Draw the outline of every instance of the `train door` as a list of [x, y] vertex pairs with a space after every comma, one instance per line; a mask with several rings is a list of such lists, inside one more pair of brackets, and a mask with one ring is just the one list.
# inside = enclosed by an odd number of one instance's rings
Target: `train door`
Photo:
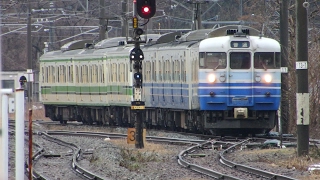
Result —
[[229, 53], [229, 84], [228, 82], [229, 88], [229, 93], [228, 106], [239, 106], [237, 107], [252, 106], [253, 104], [253, 82], [252, 84], [253, 77], [252, 73], [253, 73], [251, 53], [249, 52], [236, 52], [232, 51], [230, 52]]

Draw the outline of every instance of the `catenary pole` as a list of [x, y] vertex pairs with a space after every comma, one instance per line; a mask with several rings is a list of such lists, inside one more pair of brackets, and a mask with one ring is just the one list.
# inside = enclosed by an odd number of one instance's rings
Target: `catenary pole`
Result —
[[105, 22], [105, 2], [104, 0], [100, 0], [100, 7], [99, 5], [100, 12], [99, 23], [100, 27], [99, 32], [99, 40], [101, 41], [105, 39], [106, 29], [107, 28]]
[[[281, 144], [282, 142], [282, 134], [283, 132], [288, 133], [288, 127], [289, 123], [288, 118], [289, 107], [288, 88], [288, 58], [288, 1], [286, 0], [281, 0], [280, 3], [280, 34], [281, 54], [281, 65], [285, 70], [286, 71], [282, 73], [281, 78], [281, 107], [279, 127], [279, 131], [281, 139]], [[281, 146], [282, 148], [282, 143]]]
[[296, 21], [297, 19], [296, 28], [296, 64], [297, 86], [296, 102], [297, 108], [296, 112], [297, 114], [297, 152], [299, 156], [307, 155], [309, 152], [309, 97], [308, 86], [309, 88], [308, 81], [308, 24], [307, 9], [308, 3], [304, 0], [296, 0]]

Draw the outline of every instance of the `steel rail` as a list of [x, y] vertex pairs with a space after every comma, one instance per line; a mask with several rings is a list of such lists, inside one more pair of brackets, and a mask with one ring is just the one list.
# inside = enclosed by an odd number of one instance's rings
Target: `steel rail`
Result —
[[183, 166], [192, 170], [208, 176], [212, 177], [216, 179], [233, 180], [239, 180], [241, 179], [232, 176], [226, 175], [210, 169], [202, 167], [198, 165], [189, 163], [182, 158], [187, 155], [190, 152], [194, 151], [194, 150], [207, 144], [210, 144], [211, 146], [212, 142], [210, 141], [208, 141], [202, 144], [198, 144], [187, 149], [181, 152], [180, 153], [178, 157], [178, 163], [182, 166]]
[[81, 153], [82, 149], [76, 145], [75, 144], [66, 142], [49, 135], [48, 133], [43, 132], [42, 135], [43, 135], [55, 142], [61, 145], [63, 145], [71, 148], [74, 150], [74, 154], [73, 155], [71, 164], [74, 171], [86, 178], [88, 179], [97, 180], [101, 180], [105, 179], [94, 173], [82, 167], [78, 164], [78, 159], [81, 155]]
[[242, 171], [258, 175], [266, 178], [280, 180], [297, 180], [297, 179], [290, 177], [277, 174], [259, 169], [258, 169], [248, 166], [236, 163], [226, 159], [223, 155], [229, 152], [231, 152], [236, 148], [242, 146], [242, 144], [249, 142], [251, 140], [250, 138], [243, 141], [233, 145], [228, 148], [220, 153], [219, 155], [220, 161], [223, 164], [231, 168], [233, 168]]

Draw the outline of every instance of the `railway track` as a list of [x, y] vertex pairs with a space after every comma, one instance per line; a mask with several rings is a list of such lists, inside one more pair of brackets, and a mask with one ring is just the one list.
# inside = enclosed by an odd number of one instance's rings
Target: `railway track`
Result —
[[[238, 148], [249, 142], [253, 139], [247, 139], [238, 143], [230, 142], [225, 142], [212, 140], [208, 141], [202, 140], [196, 140], [182, 139], [163, 137], [147, 136], [146, 140], [158, 143], [177, 143], [181, 144], [182, 143], [192, 145], [191, 147], [181, 152], [178, 156], [178, 163], [182, 166], [208, 176], [212, 177], [216, 179], [224, 179], [237, 180], [244, 179], [243, 176], [250, 176], [259, 177], [263, 179], [270, 179], [291, 180], [295, 179], [290, 177], [274, 174], [274, 173], [265, 171], [235, 163], [225, 158], [224, 154], [228, 153], [232, 153], [233, 149]], [[81, 148], [75, 145], [68, 143], [66, 143], [52, 136], [75, 136], [95, 138], [126, 138], [127, 135], [123, 134], [113, 133], [103, 133], [81, 132], [59, 131], [49, 131], [41, 134], [54, 141], [64, 144], [67, 146], [72, 146], [75, 150], [72, 160], [72, 166], [74, 170], [88, 179], [104, 179], [98, 175], [83, 168], [77, 163], [79, 155], [81, 157]], [[227, 148], [220, 153], [218, 158], [212, 160], [218, 161], [235, 171], [241, 171], [236, 174], [243, 174], [238, 177], [233, 176], [209, 169], [204, 165], [195, 164], [188, 162], [184, 159], [190, 152], [194, 152], [198, 149], [210, 149], [210, 147], [222, 147]], [[243, 175], [244, 172], [247, 175]]]
[[[190, 147], [182, 151], [177, 155], [178, 163], [182, 166], [199, 173], [217, 179], [248, 179], [242, 176], [251, 176], [258, 177], [262, 179], [269, 179], [294, 180], [294, 178], [284, 176], [243, 165], [228, 160], [224, 155], [232, 153], [236, 150], [234, 149], [240, 148], [246, 145], [251, 147], [260, 145], [267, 139], [261, 138], [250, 138], [244, 139], [243, 137], [239, 138], [229, 137], [218, 137], [215, 139], [211, 138], [210, 140], [198, 140], [174, 138], [151, 136], [147, 136], [147, 141], [156, 143], [179, 144], [186, 144]], [[70, 153], [73, 159], [69, 159], [72, 169], [71, 171], [75, 172], [84, 179], [105, 179], [98, 173], [94, 173], [78, 164], [78, 160], [83, 155], [85, 150], [74, 144], [66, 142], [60, 139], [59, 136], [69, 136], [93, 138], [97, 138], [101, 139], [110, 138], [114, 139], [119, 138], [123, 139], [127, 137], [127, 134], [115, 133], [89, 132], [83, 131], [63, 131], [48, 131], [35, 133], [35, 135], [41, 136], [54, 143], [58, 144], [67, 148], [72, 149], [72, 153]], [[208, 165], [199, 163], [189, 162], [190, 158], [188, 158], [190, 154], [195, 154], [199, 150], [212, 150], [219, 147], [225, 149], [218, 152], [220, 152], [216, 157], [212, 157], [212, 161], [218, 161], [229, 170], [223, 170], [226, 171], [233, 171], [238, 172], [235, 174], [248, 174], [246, 175], [240, 175], [240, 177], [214, 170], [214, 168], [208, 168]], [[34, 145], [37, 149], [33, 156], [33, 161], [35, 163], [44, 156], [48, 156], [48, 150], [41, 145], [36, 143]], [[33, 169], [33, 179], [48, 179], [44, 173], [42, 173], [36, 169]], [[319, 141], [314, 140], [315, 143]], [[290, 138], [293, 142], [292, 138]]]

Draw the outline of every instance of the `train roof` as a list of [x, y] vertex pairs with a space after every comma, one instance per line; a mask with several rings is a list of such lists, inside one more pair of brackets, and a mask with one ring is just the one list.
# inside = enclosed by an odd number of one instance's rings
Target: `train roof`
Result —
[[216, 49], [214, 50], [224, 52], [229, 49], [231, 40], [232, 41], [250, 41], [250, 48], [258, 52], [280, 52], [280, 46], [279, 42], [273, 39], [264, 37], [254, 36], [239, 37], [229, 36], [222, 36], [218, 37], [215, 37], [206, 39], [200, 42], [199, 48], [199, 52], [209, 52], [213, 50], [211, 49]]
[[[146, 42], [145, 44], [141, 44], [141, 48], [153, 48], [162, 49], [168, 47], [173, 48], [190, 47], [200, 41], [210, 38], [231, 35], [229, 36], [236, 34], [240, 30], [254, 36], [259, 36], [260, 32], [253, 28], [246, 26], [232, 25], [211, 29], [202, 29], [198, 30], [190, 31], [186, 33], [182, 32], [172, 32], [160, 35], [161, 34], [149, 34], [141, 35], [141, 40]], [[60, 50], [56, 51], [47, 52], [40, 58], [41, 60], [48, 59], [56, 59], [63, 56], [70, 56], [75, 55], [77, 56], [87, 54], [91, 54], [95, 56], [99, 56], [108, 52], [120, 52], [126, 49], [130, 50], [134, 45], [126, 43], [133, 40], [131, 38], [121, 37], [115, 37], [113, 38], [109, 38], [96, 43], [96, 44], [91, 40], [86, 39], [84, 40], [78, 40], [69, 42], [62, 46]]]

